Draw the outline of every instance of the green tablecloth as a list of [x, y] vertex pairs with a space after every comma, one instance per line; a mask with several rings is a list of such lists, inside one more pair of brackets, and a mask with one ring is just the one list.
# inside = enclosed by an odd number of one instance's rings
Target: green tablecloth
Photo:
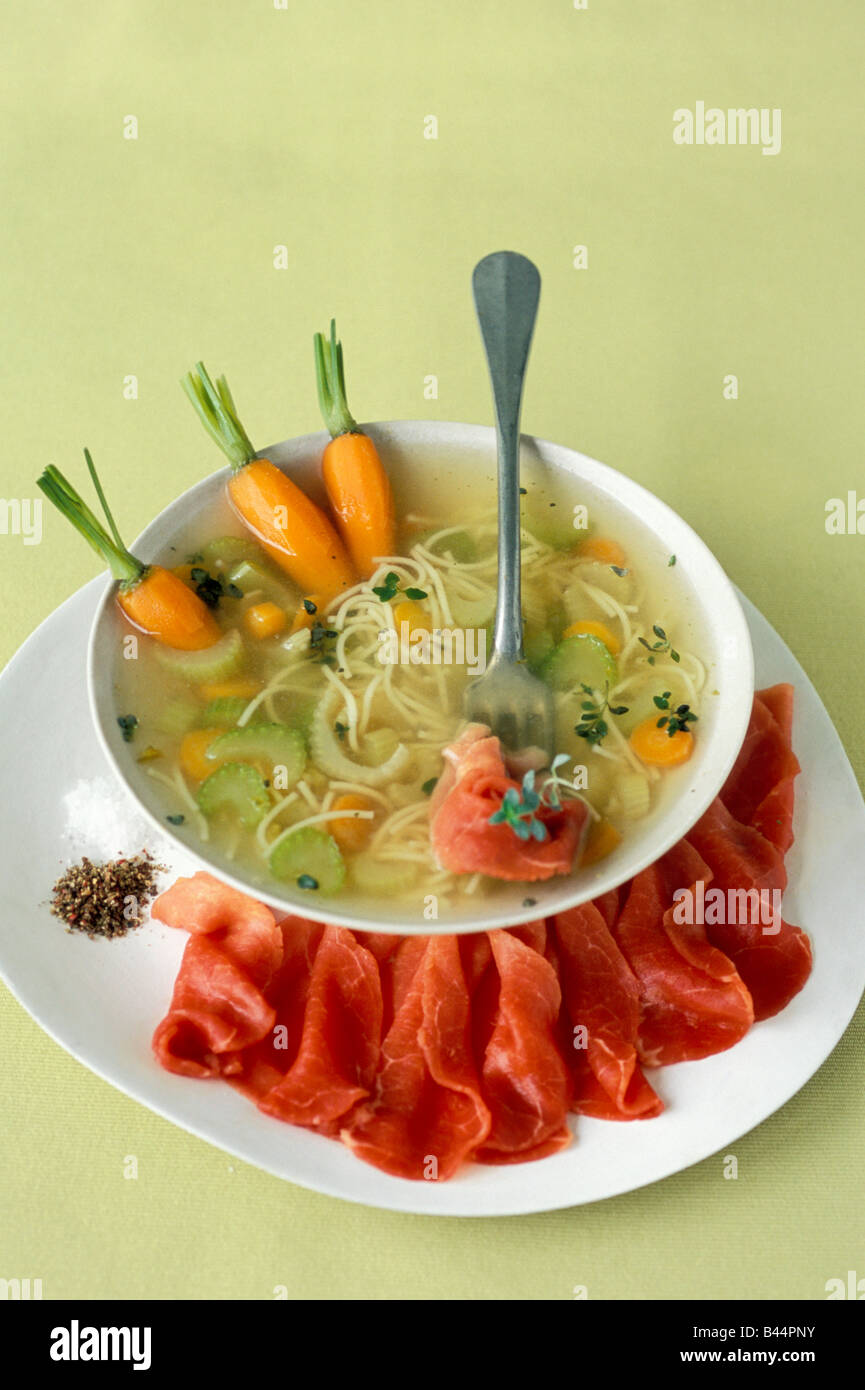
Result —
[[[85, 442], [111, 479], [120, 526], [130, 534], [218, 461], [178, 389], [177, 378], [200, 355], [234, 382], [249, 427], [260, 444], [318, 427], [309, 338], [334, 313], [351, 352], [351, 399], [363, 418], [489, 419], [488, 391], [468, 287], [471, 266], [490, 249], [520, 248], [540, 265], [545, 285], [523, 419], [525, 429], [600, 457], [659, 492], [701, 532], [734, 578], [776, 626], [816, 681], [862, 777], [863, 659], [865, 537], [825, 533], [825, 501], [863, 488], [861, 62], [865, 20], [859, 0], [654, 0], [473, 0], [369, 0], [90, 3], [33, 1], [6, 16], [4, 280], [4, 498], [33, 496], [35, 474], [50, 461], [79, 470]], [[96, 1079], [49, 1040], [2, 990], [0, 1277], [42, 1277], [45, 1297], [269, 1298], [280, 1284], [294, 1297], [564, 1298], [582, 1283], [592, 1298], [823, 1298], [826, 1279], [865, 1268], [861, 1198], [863, 1013], [816, 1077], [778, 1114], [735, 1145], [740, 1179], [724, 1181], [722, 1154], [644, 1191], [571, 1211], [503, 1221], [432, 1220], [360, 1209], [283, 1184], [182, 1133]], [[0, 534], [3, 657], [98, 566], [53, 514], [38, 547]], [[781, 146], [674, 143], [674, 111], [698, 107], [781, 109]], [[138, 1155], [139, 1180], [123, 1180], [124, 1155]]]

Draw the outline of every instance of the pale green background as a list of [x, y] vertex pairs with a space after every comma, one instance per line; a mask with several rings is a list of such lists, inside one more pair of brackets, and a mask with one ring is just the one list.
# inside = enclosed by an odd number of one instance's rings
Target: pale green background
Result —
[[[822, 523], [826, 498], [863, 488], [862, 0], [593, 0], [580, 12], [567, 0], [289, 0], [282, 11], [269, 0], [29, 1], [5, 12], [3, 117], [6, 135], [3, 496], [33, 496], [35, 474], [50, 461], [80, 473], [85, 442], [101, 464], [122, 528], [133, 535], [174, 496], [220, 462], [181, 395], [176, 379], [198, 356], [227, 373], [258, 444], [319, 427], [311, 369], [310, 335], [336, 313], [349, 358], [352, 400], [360, 417], [487, 420], [490, 406], [468, 288], [472, 264], [491, 249], [519, 248], [538, 262], [545, 282], [523, 427], [603, 458], [658, 491], [696, 527], [814, 676], [860, 775], [865, 771], [861, 636], [865, 616], [864, 537], [827, 537]], [[186, 1135], [100, 1082], [52, 1043], [2, 991], [0, 1277], [43, 1277], [46, 1296], [267, 1298], [283, 1283], [292, 1297], [567, 1298], [583, 1283], [592, 1298], [823, 1297], [826, 1279], [865, 1269], [861, 1194], [863, 1013], [820, 1072], [784, 1110], [738, 1143], [739, 1181], [722, 1180], [722, 1154], [645, 1191], [567, 1212], [493, 1222], [415, 1218], [353, 1207], [279, 1182]], [[40, 548], [0, 536], [3, 658], [98, 565], [53, 514]], [[696, 103], [783, 108], [783, 149], [774, 159], [753, 148], [674, 146], [672, 111]], [[722, 398], [724, 374], [739, 375], [739, 401]], [[139, 1156], [139, 1180], [122, 1180], [125, 1154]], [[587, 244], [589, 269], [572, 269], [572, 247]], [[288, 245], [290, 269], [273, 269], [273, 248]], [[127, 373], [139, 376], [139, 400], [122, 398]], [[121, 138], [127, 114], [139, 118], [138, 141]], [[439, 399], [424, 400], [424, 376], [438, 375]], [[423, 139], [424, 116], [438, 117], [438, 141]]]

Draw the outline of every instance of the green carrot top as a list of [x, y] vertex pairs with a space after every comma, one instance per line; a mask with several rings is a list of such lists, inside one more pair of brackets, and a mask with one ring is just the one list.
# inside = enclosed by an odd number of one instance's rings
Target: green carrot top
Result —
[[122, 586], [130, 587], [138, 583], [147, 568], [127, 550], [119, 534], [88, 449], [84, 448], [84, 453], [90, 475], [110, 528], [110, 534], [59, 469], [52, 465], [47, 466], [36, 483], [52, 503], [72, 524], [108, 566], [113, 576]]
[[314, 334], [314, 342], [317, 388], [322, 415], [332, 438], [347, 433], [362, 433], [348, 408], [344, 375], [342, 344], [336, 340], [335, 320], [331, 319], [329, 341], [320, 333]]
[[203, 363], [198, 361], [194, 370], [182, 378], [181, 385], [191, 401], [204, 427], [228, 458], [235, 473], [255, 457], [256, 452], [240, 420], [225, 376], [220, 376], [214, 385]]

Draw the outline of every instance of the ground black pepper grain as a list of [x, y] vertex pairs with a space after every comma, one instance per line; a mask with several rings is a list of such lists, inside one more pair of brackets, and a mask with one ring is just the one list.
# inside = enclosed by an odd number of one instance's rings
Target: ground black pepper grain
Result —
[[69, 930], [82, 931], [92, 938], [122, 936], [145, 921], [147, 907], [156, 892], [156, 875], [164, 870], [164, 866], [155, 862], [147, 850], [142, 850], [138, 855], [102, 863], [94, 863], [86, 857], [66, 870], [52, 890], [51, 913], [66, 922]]

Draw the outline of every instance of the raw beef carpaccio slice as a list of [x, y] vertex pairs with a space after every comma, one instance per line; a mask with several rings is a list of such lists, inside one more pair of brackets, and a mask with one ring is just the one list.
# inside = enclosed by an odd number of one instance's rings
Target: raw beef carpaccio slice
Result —
[[287, 916], [278, 923], [283, 939], [283, 959], [266, 992], [277, 1016], [273, 1028], [257, 1042], [244, 1050], [241, 1056], [242, 1067], [228, 1078], [232, 1086], [245, 1094], [256, 1103], [281, 1081], [297, 1056], [303, 1032], [304, 1020], [316, 953], [325, 928], [322, 923], [315, 923], [299, 917]]
[[[562, 995], [555, 971], [539, 949], [519, 937], [518, 930], [490, 932], [493, 963], [499, 981], [491, 1032], [484, 1047], [481, 1071], [481, 1092], [492, 1116], [489, 1136], [473, 1157], [485, 1163], [511, 1163], [555, 1153], [571, 1141], [567, 1120], [569, 1090], [568, 1075], [555, 1037]], [[526, 933], [531, 937], [540, 942], [539, 933]]]
[[263, 904], [201, 872], [190, 878], [181, 878], [155, 900], [150, 911], [155, 920], [190, 931], [167, 1015], [156, 1028], [152, 1047], [166, 1069], [197, 1078], [226, 1075], [242, 1070], [242, 1051], [266, 1036], [275, 1024], [276, 1012], [264, 993], [282, 961], [283, 937], [272, 912]]
[[433, 850], [441, 866], [455, 873], [485, 873], [500, 879], [527, 882], [547, 879], [570, 872], [585, 830], [588, 813], [582, 801], [566, 801], [559, 811], [541, 806], [534, 815], [545, 827], [547, 838], [541, 841], [532, 837], [520, 841], [507, 823], [490, 824], [490, 817], [498, 811], [508, 790], [521, 791], [520, 784], [507, 775], [500, 743], [484, 726], [470, 724], [462, 736], [444, 750], [445, 768], [433, 792], [430, 807], [430, 833]]
[[[687, 837], [710, 867], [712, 885], [724, 893], [723, 921], [713, 922], [708, 908], [706, 931], [711, 940], [732, 959], [753, 997], [755, 1019], [760, 1020], [776, 1015], [801, 990], [810, 973], [812, 960], [810, 941], [801, 929], [786, 922], [780, 914], [780, 896], [787, 883], [782, 853], [758, 831], [735, 820], [719, 799], [715, 801]], [[764, 894], [763, 899], [741, 897], [750, 893]]]
[[491, 1116], [482, 1098], [471, 1048], [469, 997], [462, 969], [457, 939], [451, 936], [423, 938], [424, 948], [410, 973], [408, 985], [395, 991], [395, 1017], [382, 1046], [380, 1067], [370, 1099], [359, 1104], [340, 1136], [355, 1154], [391, 1174], [406, 1178], [436, 1180], [448, 1179], [488, 1136]]
[[259, 1100], [259, 1108], [268, 1115], [327, 1133], [338, 1133], [338, 1122], [370, 1093], [379, 1060], [382, 1019], [382, 998], [379, 971], [375, 957], [344, 927], [326, 926], [316, 952], [306, 1001], [299, 1050], [285, 1076]]
[[698, 854], [683, 841], [632, 880], [629, 892], [612, 933], [639, 984], [641, 1006], [637, 1049], [644, 1065], [653, 1066], [701, 1058], [732, 1047], [747, 1031], [754, 1019], [751, 997], [731, 960], [708, 940], [703, 925], [682, 925], [675, 920], [673, 894], [678, 887], [691, 893], [697, 880], [712, 877]]
[[565, 1009], [570, 1027], [564, 1033], [573, 1086], [572, 1108], [579, 1113], [598, 1118], [620, 1120], [654, 1117], [664, 1106], [642, 1073], [636, 1051], [640, 1011], [639, 985], [598, 909], [592, 902], [556, 915], [554, 924]]
[[719, 798], [734, 818], [762, 833], [783, 855], [793, 842], [792, 823], [794, 799], [794, 780], [801, 767], [791, 748], [793, 689], [790, 684], [779, 684], [755, 695], [750, 723], [742, 748]]

